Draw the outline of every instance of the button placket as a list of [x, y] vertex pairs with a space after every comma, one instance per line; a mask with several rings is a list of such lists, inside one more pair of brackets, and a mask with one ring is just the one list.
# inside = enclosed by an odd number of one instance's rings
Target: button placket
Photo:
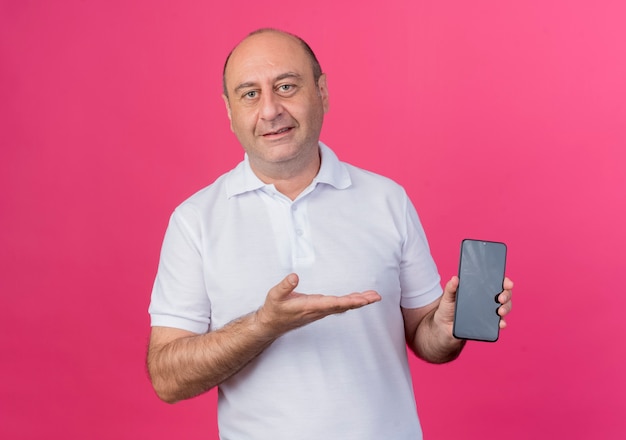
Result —
[[313, 247], [310, 241], [309, 224], [308, 224], [306, 200], [299, 199], [296, 203], [292, 203], [291, 210], [291, 219], [293, 228], [294, 238], [293, 249], [294, 265], [302, 265], [311, 264], [314, 259]]

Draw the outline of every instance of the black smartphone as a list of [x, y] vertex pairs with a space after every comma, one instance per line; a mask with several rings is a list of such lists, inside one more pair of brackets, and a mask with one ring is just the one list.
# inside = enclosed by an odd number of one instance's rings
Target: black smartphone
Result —
[[496, 299], [503, 290], [507, 248], [504, 243], [489, 241], [466, 239], [462, 241], [459, 268], [459, 285], [457, 291], [453, 332], [455, 338], [494, 342], [498, 339], [500, 317], [497, 313], [500, 304]]

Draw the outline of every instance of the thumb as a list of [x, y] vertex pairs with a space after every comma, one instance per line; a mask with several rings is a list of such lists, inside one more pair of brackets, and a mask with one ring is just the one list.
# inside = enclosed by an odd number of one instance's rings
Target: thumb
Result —
[[459, 280], [458, 276], [453, 276], [446, 284], [444, 288], [443, 296], [442, 297], [442, 301], [450, 303], [455, 303], [457, 290], [459, 284]]
[[278, 298], [284, 298], [291, 294], [298, 284], [299, 278], [297, 274], [293, 273], [288, 275], [276, 285], [274, 289], [276, 293]]
[[451, 325], [454, 321], [455, 310], [456, 294], [459, 282], [459, 278], [457, 276], [453, 276], [445, 285], [443, 294], [440, 302], [435, 314], [436, 319], [438, 317], [439, 322], [443, 322], [447, 325]]

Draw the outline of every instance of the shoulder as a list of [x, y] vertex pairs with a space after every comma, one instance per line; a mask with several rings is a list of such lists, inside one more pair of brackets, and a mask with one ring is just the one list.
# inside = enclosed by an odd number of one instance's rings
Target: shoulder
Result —
[[407, 195], [404, 187], [392, 179], [383, 175], [355, 166], [344, 162], [352, 181], [352, 184], [355, 190], [363, 190], [368, 192], [373, 196], [379, 195], [387, 197], [387, 198], [394, 197], [401, 199], [405, 199]]
[[194, 206], [200, 208], [213, 205], [219, 201], [225, 201], [233, 195], [244, 191], [241, 187], [247, 184], [245, 165], [243, 161], [236, 166], [218, 177], [211, 183], [194, 193], [182, 202], [179, 206]]
[[402, 196], [405, 194], [404, 189], [392, 179], [341, 160], [333, 150], [320, 141], [320, 150], [322, 157], [322, 164], [318, 176], [319, 181], [328, 183], [338, 189], [349, 189], [349, 192], [353, 192], [366, 191], [372, 194], [384, 194], [388, 196], [394, 194]]
[[221, 204], [227, 202], [227, 186], [228, 176], [234, 171], [232, 170], [219, 176], [216, 180], [192, 194], [185, 199], [174, 209], [173, 216], [183, 218], [189, 221], [206, 215], [207, 211], [215, 211]]

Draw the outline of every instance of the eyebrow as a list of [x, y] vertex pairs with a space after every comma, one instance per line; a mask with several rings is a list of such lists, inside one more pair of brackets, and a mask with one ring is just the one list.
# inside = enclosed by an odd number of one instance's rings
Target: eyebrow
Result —
[[[274, 82], [280, 81], [282, 80], [291, 78], [296, 79], [300, 79], [303, 77], [299, 74], [294, 72], [287, 72], [277, 76], [274, 80]], [[257, 83], [251, 81], [249, 82], [245, 82], [238, 85], [233, 91], [238, 92], [244, 89], [257, 86]]]

